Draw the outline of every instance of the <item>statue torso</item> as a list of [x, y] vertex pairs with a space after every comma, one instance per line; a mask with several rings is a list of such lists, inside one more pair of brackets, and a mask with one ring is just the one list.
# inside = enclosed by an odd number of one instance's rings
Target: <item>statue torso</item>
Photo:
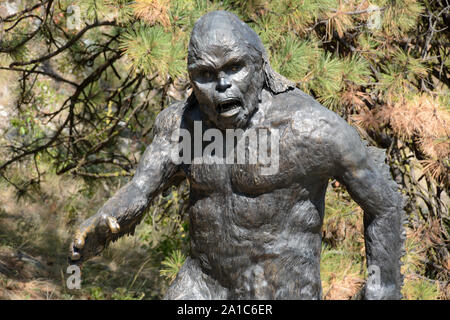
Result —
[[[203, 269], [230, 290], [231, 298], [281, 298], [286, 297], [319, 298], [321, 293], [319, 267], [321, 243], [321, 229], [324, 211], [324, 197], [330, 174], [328, 156], [320, 144], [320, 131], [316, 117], [320, 117], [321, 109], [312, 112], [297, 94], [272, 99], [265, 108], [256, 112], [244, 132], [243, 138], [255, 131], [277, 129], [279, 134], [279, 156], [278, 167], [273, 174], [262, 174], [260, 164], [239, 164], [198, 164], [182, 165], [190, 184], [190, 215], [191, 255], [200, 262]], [[251, 152], [256, 144], [246, 143], [244, 152]], [[197, 115], [195, 109], [190, 116], [195, 120]]]

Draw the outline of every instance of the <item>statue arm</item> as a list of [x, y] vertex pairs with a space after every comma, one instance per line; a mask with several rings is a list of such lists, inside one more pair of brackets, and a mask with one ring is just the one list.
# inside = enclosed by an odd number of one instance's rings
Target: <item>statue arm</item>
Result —
[[147, 148], [140, 161], [135, 174], [131, 181], [123, 187], [100, 208], [96, 214], [83, 222], [76, 232], [69, 257], [72, 262], [79, 263], [99, 254], [109, 243], [126, 234], [133, 233], [136, 226], [141, 220], [147, 208], [156, 195], [165, 189], [182, 181], [184, 177], [179, 167], [171, 159], [171, 153], [174, 146], [170, 139], [175, 124], [173, 122], [178, 118], [169, 111], [160, 113], [155, 123], [153, 141]]
[[364, 210], [364, 232], [366, 253], [369, 277], [364, 290], [364, 299], [401, 299], [401, 293], [402, 277], [400, 272], [403, 238], [402, 227], [403, 199], [398, 190], [397, 184], [391, 178], [388, 166], [384, 163], [385, 151], [372, 147], [365, 148], [355, 130], [347, 125], [338, 136], [339, 141], [337, 144], [338, 148], [335, 167], [339, 167], [337, 178], [346, 186], [349, 193], [352, 197]]

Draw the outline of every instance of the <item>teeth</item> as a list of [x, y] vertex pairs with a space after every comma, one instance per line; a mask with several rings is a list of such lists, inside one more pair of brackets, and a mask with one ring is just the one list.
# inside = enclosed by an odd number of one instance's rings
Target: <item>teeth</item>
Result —
[[240, 104], [236, 102], [233, 101], [233, 102], [222, 104], [224, 105], [219, 106], [219, 112], [222, 117], [230, 117], [234, 115], [239, 112], [240, 106]]
[[231, 106], [226, 106], [221, 108], [222, 110], [223, 111], [227, 111], [235, 108], [236, 107], [238, 106], [236, 105], [229, 105]]
[[227, 110], [226, 111], [222, 111], [220, 114], [220, 116], [225, 117], [229, 117], [233, 116], [238, 113], [239, 113], [240, 108], [237, 106]]

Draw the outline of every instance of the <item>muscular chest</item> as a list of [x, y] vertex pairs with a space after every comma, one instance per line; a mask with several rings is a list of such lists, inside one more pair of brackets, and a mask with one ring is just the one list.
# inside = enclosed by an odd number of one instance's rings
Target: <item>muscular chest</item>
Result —
[[[202, 230], [201, 234], [213, 237], [212, 233], [219, 235], [222, 223], [232, 221], [236, 227], [241, 227], [247, 230], [266, 226], [271, 230], [283, 225], [296, 203], [308, 203], [309, 207], [301, 207], [299, 211], [305, 211], [316, 217], [318, 212], [312, 203], [318, 196], [326, 185], [326, 180], [315, 172], [310, 164], [314, 162], [304, 151], [301, 144], [296, 144], [292, 136], [280, 130], [277, 137], [272, 143], [269, 135], [265, 143], [264, 138], [257, 140], [258, 144], [252, 143], [249, 138], [240, 150], [236, 143], [235, 157], [231, 163], [227, 163], [227, 157], [225, 152], [221, 161], [214, 162], [203, 157], [203, 163], [194, 163], [184, 166], [185, 173], [190, 182], [192, 211], [190, 217], [197, 230]], [[253, 164], [250, 155], [257, 153], [257, 161]], [[246, 163], [239, 160], [239, 154], [245, 154]], [[261, 140], [266, 149], [261, 150], [260, 145]], [[218, 226], [213, 233], [211, 226]], [[268, 232], [273, 235], [278, 233]]]
[[319, 161], [324, 158], [322, 149], [316, 147], [320, 145], [306, 127], [301, 130], [295, 129], [292, 120], [287, 116], [281, 116], [274, 118], [268, 118], [260, 119], [244, 130], [240, 129], [229, 130], [220, 132], [216, 129], [211, 130], [203, 127], [196, 121], [190, 128], [190, 135], [196, 139], [190, 139], [190, 163], [184, 165], [183, 168], [193, 188], [211, 192], [218, 191], [230, 191], [252, 195], [256, 195], [282, 188], [288, 188], [294, 184], [302, 184], [312, 179], [321, 180], [326, 179], [326, 175], [324, 161]]
[[245, 144], [234, 144], [235, 152], [234, 157], [230, 157], [225, 149], [221, 158], [204, 156], [199, 163], [193, 163], [184, 166], [185, 172], [193, 188], [213, 192], [234, 192], [252, 195], [256, 195], [269, 192], [277, 189], [290, 187], [294, 183], [301, 182], [304, 174], [307, 163], [300, 158], [293, 151], [289, 141], [283, 140], [284, 136], [279, 136], [271, 141], [270, 137], [266, 140], [262, 139], [263, 143], [254, 143], [249, 138]]

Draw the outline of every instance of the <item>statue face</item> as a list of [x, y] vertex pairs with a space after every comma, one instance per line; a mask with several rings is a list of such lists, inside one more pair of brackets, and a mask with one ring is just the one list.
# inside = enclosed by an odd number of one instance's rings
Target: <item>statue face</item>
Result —
[[216, 12], [205, 16], [195, 25], [191, 38], [188, 59], [188, 70], [194, 93], [198, 101], [201, 110], [218, 128], [223, 129], [241, 127], [245, 127], [249, 119], [257, 107], [261, 94], [264, 82], [264, 78], [262, 53], [256, 49], [259, 39], [253, 31], [236, 17], [228, 13]]
[[261, 62], [259, 65], [254, 63], [250, 56], [238, 50], [227, 51], [221, 46], [213, 46], [206, 52], [204, 52], [204, 59], [197, 59], [194, 64], [189, 66], [189, 72], [194, 92], [204, 114], [214, 123], [220, 128], [226, 128], [243, 127], [257, 106], [259, 93], [262, 88], [262, 81], [263, 77], [261, 67]]

